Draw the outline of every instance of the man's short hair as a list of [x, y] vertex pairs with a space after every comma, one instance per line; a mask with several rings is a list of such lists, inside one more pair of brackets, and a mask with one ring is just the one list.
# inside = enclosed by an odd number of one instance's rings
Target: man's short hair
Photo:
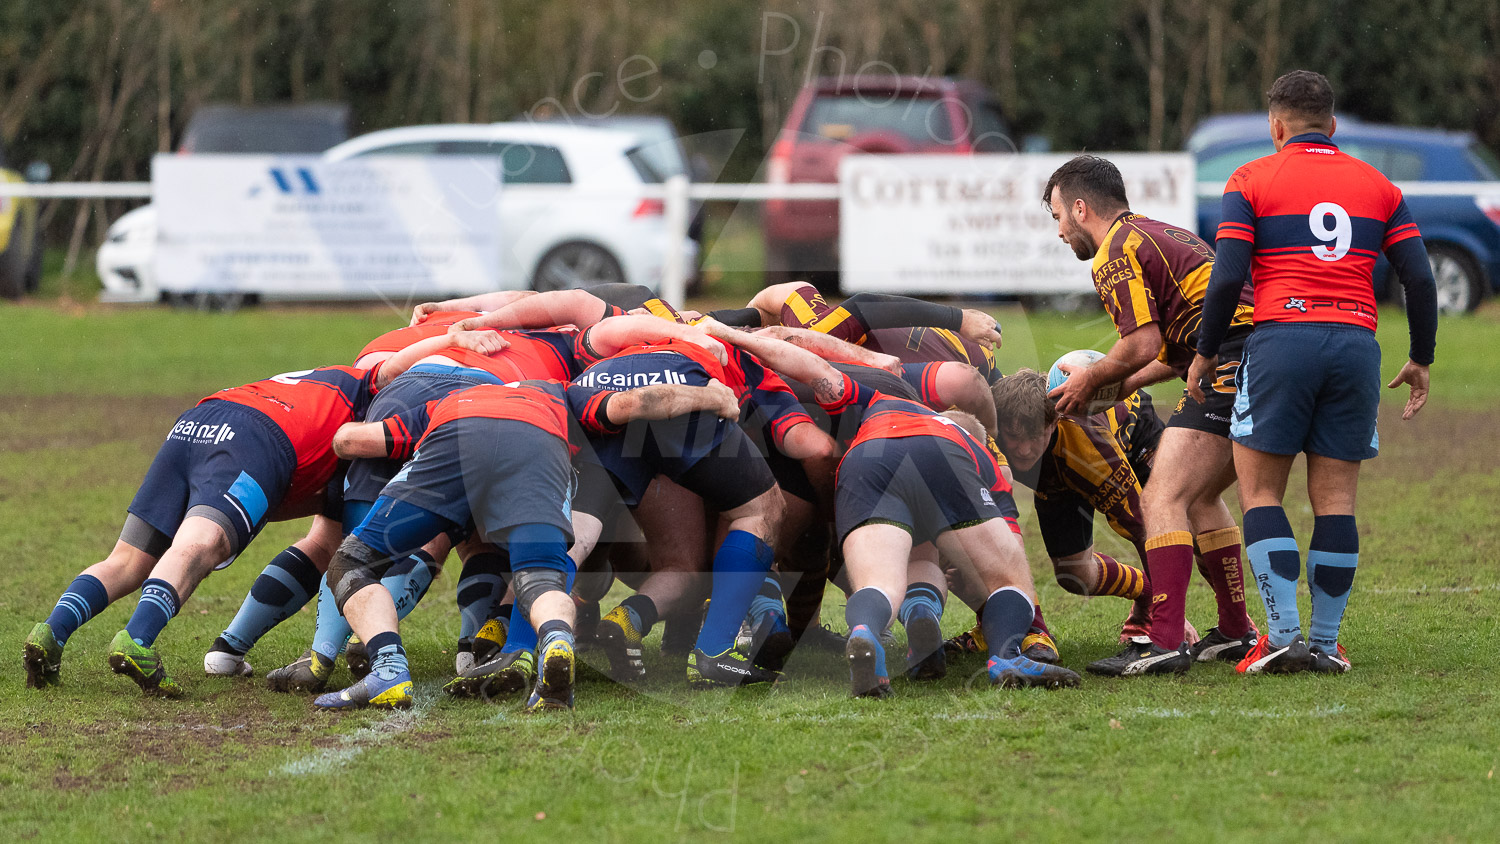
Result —
[[1055, 400], [1048, 398], [1047, 376], [1030, 369], [1021, 369], [998, 380], [991, 389], [997, 413], [998, 426], [1001, 431], [1018, 430], [1025, 436], [1037, 436], [1058, 419]]
[[[1083, 154], [1076, 156], [1055, 170], [1047, 182], [1042, 199], [1044, 204], [1050, 207], [1054, 188], [1059, 188], [1063, 204], [1071, 204], [1074, 199], [1082, 198], [1094, 210], [1103, 213], [1129, 208], [1122, 175], [1113, 163], [1099, 156]], [[1060, 214], [1062, 209], [1052, 209]]]
[[1334, 96], [1332, 88], [1326, 77], [1319, 73], [1305, 70], [1296, 70], [1285, 74], [1275, 80], [1267, 95], [1270, 112], [1281, 112], [1300, 119], [1308, 125], [1325, 126], [1332, 121], [1334, 106]]
[[988, 433], [981, 422], [974, 416], [964, 411], [953, 409], [938, 414], [947, 418], [957, 424], [971, 435], [981, 444], [988, 443]]

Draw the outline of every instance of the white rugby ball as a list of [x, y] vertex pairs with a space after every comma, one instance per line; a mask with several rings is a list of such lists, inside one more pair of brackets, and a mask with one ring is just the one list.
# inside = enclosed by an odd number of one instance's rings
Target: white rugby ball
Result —
[[[1048, 391], [1051, 392], [1063, 384], [1069, 376], [1061, 370], [1060, 365], [1067, 365], [1073, 368], [1087, 368], [1106, 356], [1098, 351], [1085, 349], [1072, 351], [1060, 357], [1052, 366], [1048, 374]], [[1086, 412], [1090, 415], [1107, 411], [1120, 397], [1120, 383], [1105, 384], [1091, 397]]]

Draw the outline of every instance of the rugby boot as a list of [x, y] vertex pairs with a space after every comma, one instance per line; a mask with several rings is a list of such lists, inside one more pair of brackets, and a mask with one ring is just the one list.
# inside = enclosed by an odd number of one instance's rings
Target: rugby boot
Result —
[[244, 655], [214, 648], [204, 654], [204, 671], [206, 676], [233, 677], [248, 677], [253, 676], [253, 668]]
[[969, 630], [948, 639], [944, 643], [944, 649], [949, 655], [954, 657], [972, 653], [984, 653], [988, 648], [980, 625], [976, 623], [974, 627]]
[[531, 650], [522, 650], [499, 654], [489, 661], [475, 665], [446, 684], [443, 690], [451, 696], [481, 698], [486, 700], [516, 694], [525, 690], [536, 680], [536, 658]]
[[1247, 634], [1238, 638], [1231, 638], [1221, 633], [1218, 627], [1213, 627], [1201, 639], [1189, 646], [1189, 651], [1195, 660], [1200, 662], [1223, 661], [1237, 663], [1255, 647], [1259, 634], [1253, 627]]
[[525, 707], [527, 713], [536, 713], [551, 710], [572, 710], [574, 705], [575, 655], [572, 644], [560, 638], [546, 647], [541, 655], [537, 679]]
[[1002, 688], [1019, 688], [1036, 687], [1053, 689], [1077, 687], [1082, 680], [1077, 673], [1064, 667], [1037, 662], [1024, 656], [1018, 655], [1010, 658], [990, 657], [987, 663], [987, 669], [992, 685]]
[[646, 677], [642, 649], [643, 633], [632, 624], [629, 610], [622, 605], [615, 608], [603, 617], [597, 625], [596, 640], [605, 653], [609, 663], [609, 671], [611, 678], [620, 683], [634, 683]]
[[1061, 658], [1054, 640], [1048, 633], [1032, 628], [1022, 640], [1021, 655], [1036, 662], [1053, 665], [1057, 664]]
[[906, 629], [908, 643], [907, 660], [907, 675], [913, 680], [936, 680], [945, 677], [947, 672], [947, 660], [938, 619], [927, 615], [921, 615], [911, 620]]
[[64, 646], [57, 643], [50, 626], [45, 621], [35, 624], [23, 645], [23, 662], [26, 674], [26, 687], [35, 689], [60, 685], [60, 663]]
[[846, 644], [845, 653], [850, 671], [850, 688], [852, 697], [865, 697], [881, 699], [891, 696], [892, 692], [886, 667], [884, 650], [878, 638], [864, 625], [857, 625], [850, 633]]
[[1144, 636], [1133, 639], [1118, 654], [1091, 663], [1085, 669], [1091, 673], [1106, 676], [1129, 676], [1185, 673], [1192, 667], [1193, 659], [1185, 644], [1176, 649], [1164, 649], [1157, 646]]
[[1351, 666], [1345, 649], [1341, 644], [1337, 644], [1335, 653], [1328, 653], [1318, 646], [1308, 648], [1312, 656], [1312, 662], [1308, 669], [1315, 673], [1340, 674], [1348, 672]]
[[320, 695], [312, 702], [320, 711], [369, 708], [382, 709], [410, 709], [413, 704], [413, 686], [409, 672], [404, 670], [397, 672], [391, 672], [391, 676], [383, 679], [376, 673], [371, 673], [345, 689]]
[[709, 655], [695, 647], [689, 655], [686, 672], [689, 686], [695, 689], [734, 687], [764, 683], [774, 683], [781, 677], [780, 673], [758, 667], [748, 658], [731, 648], [718, 655]]
[[185, 693], [181, 686], [166, 674], [161, 658], [155, 649], [137, 644], [126, 630], [120, 630], [111, 642], [107, 658], [108, 665], [114, 673], [124, 675], [136, 683], [144, 693], [150, 696], [178, 699], [183, 697]]
[[271, 690], [281, 692], [295, 692], [318, 693], [323, 691], [334, 668], [334, 662], [309, 648], [294, 662], [284, 667], [272, 670], [266, 675], [267, 685]]
[[1271, 644], [1269, 637], [1261, 637], [1256, 644], [1240, 661], [1236, 667], [1237, 672], [1244, 674], [1286, 674], [1302, 672], [1311, 668], [1314, 658], [1300, 633], [1287, 645], [1279, 648]]
[[362, 679], [370, 673], [371, 665], [367, 649], [364, 643], [356, 636], [351, 635], [347, 642], [344, 653], [346, 664], [352, 676], [357, 680]]
[[763, 668], [774, 671], [781, 671], [795, 644], [791, 632], [784, 615], [779, 612], [765, 612], [755, 621], [748, 650], [755, 664]]

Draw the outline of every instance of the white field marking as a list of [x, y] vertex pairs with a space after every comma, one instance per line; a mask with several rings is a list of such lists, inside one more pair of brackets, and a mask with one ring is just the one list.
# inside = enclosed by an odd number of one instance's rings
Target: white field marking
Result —
[[1362, 589], [1358, 591], [1365, 594], [1388, 595], [1404, 594], [1417, 595], [1433, 593], [1446, 594], [1458, 594], [1500, 591], [1500, 584], [1489, 584], [1473, 586], [1466, 586], [1429, 587], [1425, 585], [1415, 588], [1393, 589]]
[[1343, 704], [1326, 707], [1315, 707], [1310, 710], [1297, 711], [1293, 710], [1225, 709], [1189, 710], [1161, 708], [1137, 708], [1125, 710], [1120, 714], [1166, 719], [1187, 718], [1202, 716], [1229, 716], [1243, 718], [1278, 719], [1322, 718], [1342, 715], [1348, 710]]
[[414, 706], [410, 710], [393, 712], [377, 723], [354, 731], [341, 739], [341, 746], [321, 749], [269, 771], [269, 775], [303, 776], [328, 773], [342, 767], [366, 751], [383, 743], [393, 737], [411, 731], [425, 719], [438, 697], [438, 687], [434, 684], [414, 688]]

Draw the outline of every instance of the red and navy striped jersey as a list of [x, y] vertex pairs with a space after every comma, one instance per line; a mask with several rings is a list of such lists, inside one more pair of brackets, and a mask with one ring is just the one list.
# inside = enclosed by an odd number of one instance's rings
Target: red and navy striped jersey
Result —
[[356, 362], [368, 355], [378, 353], [393, 354], [423, 340], [446, 333], [449, 326], [464, 319], [481, 316], [480, 312], [466, 311], [438, 311], [430, 314], [421, 322], [416, 325], [396, 329], [381, 335], [368, 343], [356, 357]]
[[502, 385], [479, 385], [455, 392], [441, 399], [428, 402], [383, 420], [388, 457], [404, 460], [409, 458], [429, 432], [457, 419], [482, 418], [519, 421], [532, 425], [569, 443], [570, 449], [575, 454], [583, 438], [574, 430], [580, 427], [583, 432], [605, 434], [618, 432], [619, 428], [610, 425], [606, 411], [611, 392], [546, 380], [534, 380]]
[[1254, 322], [1281, 321], [1333, 322], [1358, 325], [1374, 330], [1377, 324], [1373, 272], [1378, 254], [1397, 242], [1420, 235], [1400, 191], [1374, 167], [1343, 152], [1324, 134], [1311, 133], [1294, 136], [1280, 151], [1242, 166], [1227, 182], [1223, 198], [1223, 219], [1216, 237], [1246, 240], [1254, 245], [1251, 272], [1255, 303]]
[[543, 330], [499, 331], [510, 344], [507, 348], [488, 356], [467, 349], [452, 348], [436, 353], [462, 366], [484, 370], [507, 382], [530, 380], [550, 380], [566, 382], [575, 377], [581, 368], [576, 353], [575, 345], [578, 335], [574, 329], [549, 329]]
[[341, 365], [281, 374], [269, 379], [219, 391], [205, 398], [200, 403], [217, 400], [234, 402], [258, 410], [278, 425], [288, 436], [297, 457], [297, 467], [282, 504], [281, 510], [297, 511], [307, 497], [320, 494], [334, 473], [338, 460], [332, 449], [332, 437], [342, 424], [362, 420], [376, 390], [375, 383], [380, 367], [364, 370]]

